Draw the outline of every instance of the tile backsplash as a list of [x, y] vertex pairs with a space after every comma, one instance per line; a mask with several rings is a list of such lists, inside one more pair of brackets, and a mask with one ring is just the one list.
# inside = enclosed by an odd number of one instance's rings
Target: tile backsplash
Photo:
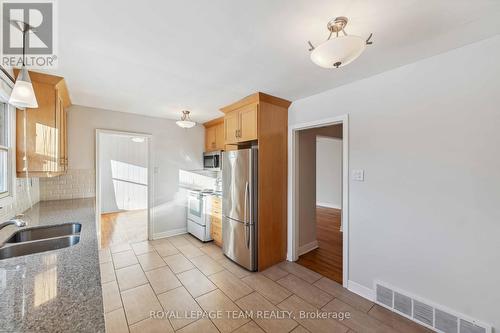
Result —
[[12, 204], [4, 206], [0, 211], [0, 222], [7, 220], [18, 214], [23, 212], [40, 201], [39, 192], [39, 180], [36, 178], [17, 178], [16, 181], [16, 193], [15, 200]]
[[40, 178], [40, 200], [42, 201], [67, 199], [88, 198], [95, 197], [95, 169], [69, 169], [66, 174], [57, 177], [49, 178]]

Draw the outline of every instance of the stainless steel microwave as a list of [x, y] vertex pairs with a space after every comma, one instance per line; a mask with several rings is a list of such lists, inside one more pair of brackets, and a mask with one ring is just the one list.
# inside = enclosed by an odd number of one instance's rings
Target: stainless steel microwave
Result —
[[214, 151], [212, 152], [205, 152], [203, 155], [203, 168], [206, 170], [218, 170], [218, 171], [222, 170], [222, 151]]

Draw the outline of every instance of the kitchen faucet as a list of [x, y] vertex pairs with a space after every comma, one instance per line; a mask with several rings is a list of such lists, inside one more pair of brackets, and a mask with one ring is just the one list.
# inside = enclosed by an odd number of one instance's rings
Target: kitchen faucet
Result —
[[22, 219], [23, 217], [22, 213], [21, 215], [16, 215], [13, 219], [0, 223], [0, 230], [9, 225], [14, 225], [17, 227], [23, 227], [27, 225], [26, 221]]

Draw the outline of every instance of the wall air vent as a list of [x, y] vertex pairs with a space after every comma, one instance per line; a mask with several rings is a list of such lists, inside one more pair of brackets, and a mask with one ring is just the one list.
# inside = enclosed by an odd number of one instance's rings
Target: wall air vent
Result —
[[401, 290], [394, 288], [383, 282], [375, 281], [375, 287], [376, 295], [375, 300], [378, 304], [437, 332], [446, 333], [492, 333], [492, 326], [488, 325], [456, 312], [447, 310], [443, 307], [410, 294]]
[[387, 306], [392, 308], [393, 304], [393, 291], [390, 289], [380, 285], [376, 285], [376, 295], [377, 301]]
[[395, 292], [394, 295], [394, 309], [395, 309], [407, 315], [407, 316], [411, 316], [412, 314], [412, 299], [409, 297], [399, 293]]

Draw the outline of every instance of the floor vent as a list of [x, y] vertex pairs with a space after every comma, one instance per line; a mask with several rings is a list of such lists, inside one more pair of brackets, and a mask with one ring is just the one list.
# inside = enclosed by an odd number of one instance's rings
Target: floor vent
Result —
[[416, 297], [395, 288], [390, 287], [386, 284], [381, 282], [376, 282], [375, 285], [376, 302], [385, 307], [437, 332], [448, 333], [492, 333], [492, 328], [491, 326], [470, 318], [464, 315], [451, 311], [446, 310], [442, 307]]

